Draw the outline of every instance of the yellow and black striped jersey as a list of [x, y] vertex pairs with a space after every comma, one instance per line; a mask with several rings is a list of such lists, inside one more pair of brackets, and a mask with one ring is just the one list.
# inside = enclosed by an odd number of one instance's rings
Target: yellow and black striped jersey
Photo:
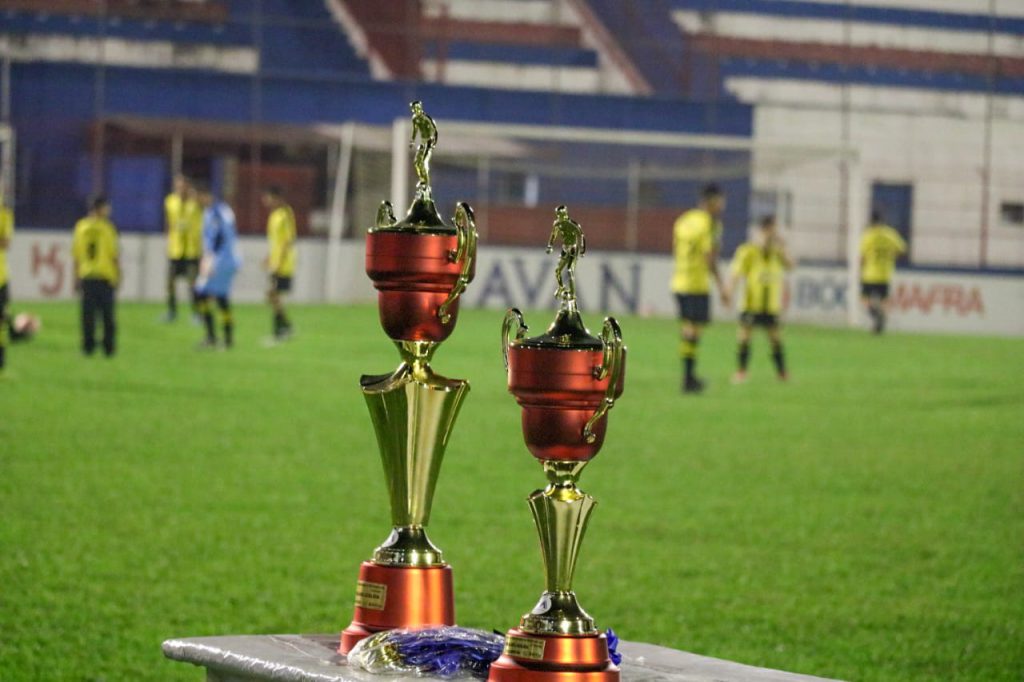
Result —
[[180, 196], [175, 192], [166, 197], [164, 204], [167, 235], [168, 257], [172, 259], [197, 259], [201, 256], [202, 232], [202, 220], [203, 210], [200, 204], [194, 199]]
[[[0, 197], [0, 241], [5, 241], [9, 242], [13, 236], [14, 228], [13, 211], [2, 204], [2, 197]], [[0, 245], [0, 287], [8, 282], [9, 276], [7, 258], [7, 247]]]
[[731, 264], [731, 270], [734, 275], [744, 278], [744, 294], [741, 306], [743, 312], [759, 314], [779, 314], [781, 310], [785, 275], [787, 268], [782, 252], [776, 247], [766, 247], [752, 242], [748, 242], [738, 247]]
[[717, 248], [721, 237], [721, 223], [705, 210], [700, 208], [687, 211], [676, 220], [673, 230], [674, 271], [670, 288], [676, 293], [687, 294], [705, 294], [709, 292], [711, 267], [709, 258]]
[[296, 251], [295, 247], [296, 235], [296, 228], [294, 214], [289, 205], [283, 204], [272, 211], [268, 218], [267, 225], [267, 232], [269, 252], [269, 269], [271, 273], [281, 276], [288, 277], [293, 275], [296, 263]]
[[898, 257], [907, 250], [907, 244], [895, 229], [887, 225], [881, 224], [875, 224], [870, 226], [863, 234], [860, 245], [860, 251], [862, 258], [861, 281], [867, 283], [887, 283], [891, 280], [895, 267], [895, 262]]
[[81, 279], [103, 279], [115, 285], [119, 280], [117, 230], [109, 219], [96, 216], [88, 216], [75, 223], [72, 250], [76, 266], [77, 276]]

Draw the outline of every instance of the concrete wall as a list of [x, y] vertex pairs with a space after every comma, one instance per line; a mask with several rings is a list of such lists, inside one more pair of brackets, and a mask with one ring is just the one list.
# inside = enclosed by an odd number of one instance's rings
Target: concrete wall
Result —
[[[993, 97], [989, 148], [990, 162], [986, 167], [986, 118], [988, 104], [984, 95], [858, 86], [849, 86], [848, 121], [844, 123], [843, 87], [832, 84], [738, 78], [729, 81], [729, 86], [744, 102], [755, 103], [754, 139], [758, 145], [842, 144], [845, 138], [857, 152], [864, 197], [870, 197], [871, 182], [913, 184], [911, 259], [917, 265], [981, 266], [982, 224], [987, 221], [988, 237], [986, 264], [991, 267], [1024, 267], [1024, 228], [1001, 223], [999, 208], [1002, 201], [1024, 202], [1024, 97]], [[842, 178], [838, 157], [794, 164], [783, 171], [754, 172], [754, 189], [778, 189], [792, 195], [793, 245], [800, 256], [818, 259], [845, 259], [845, 238], [838, 228], [843, 223], [838, 199]]]

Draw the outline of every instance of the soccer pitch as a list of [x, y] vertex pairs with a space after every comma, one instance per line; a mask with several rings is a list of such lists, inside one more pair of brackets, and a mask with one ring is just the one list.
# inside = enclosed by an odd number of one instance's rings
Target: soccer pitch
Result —
[[[1024, 674], [1024, 348], [1020, 340], [903, 335], [800, 328], [786, 330], [791, 383], [775, 383], [764, 337], [755, 337], [749, 385], [729, 386], [735, 349], [732, 324], [715, 324], [702, 342], [700, 371], [712, 384], [704, 397], [681, 397], [674, 321], [620, 318], [630, 353], [625, 395], [612, 412], [605, 448], [583, 474], [581, 487], [599, 500], [582, 552], [575, 584], [584, 608], [621, 636], [758, 665], [851, 680], [1020, 680]], [[295, 307], [296, 340], [272, 349], [259, 346], [271, 323], [265, 307], [238, 306], [237, 348], [229, 353], [193, 351], [201, 332], [186, 320], [161, 326], [156, 305], [121, 304], [119, 357], [83, 359], [77, 352], [76, 310], [70, 303], [26, 306], [44, 317], [42, 336], [9, 352], [10, 377], [0, 381], [0, 674], [2, 680], [73, 679], [199, 679], [201, 671], [162, 659], [159, 643], [169, 636], [338, 631], [350, 620], [356, 569], [389, 532], [385, 486], [372, 429], [357, 383], [360, 374], [388, 372], [399, 360], [370, 307]], [[524, 498], [545, 479], [522, 443], [518, 407], [507, 393], [499, 343], [500, 312], [463, 310], [456, 331], [434, 357], [435, 371], [473, 384], [448, 448], [431, 519], [431, 535], [454, 567], [459, 624], [504, 631], [532, 606], [543, 585], [536, 535]], [[548, 324], [550, 312], [526, 314], [534, 332]], [[585, 315], [594, 330], [601, 317]]]

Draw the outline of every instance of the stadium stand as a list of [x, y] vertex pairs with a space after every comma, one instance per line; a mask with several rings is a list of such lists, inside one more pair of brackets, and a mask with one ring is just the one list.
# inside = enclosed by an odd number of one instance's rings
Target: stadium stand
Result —
[[[675, 0], [638, 5], [607, 0], [590, 0], [590, 5], [607, 25], [617, 27], [625, 49], [657, 89], [665, 94], [714, 95], [715, 89], [725, 90], [729, 76], [750, 75], [765, 78], [790, 78], [949, 90], [986, 91], [993, 85], [997, 92], [1018, 93], [1024, 90], [1024, 52], [1017, 37], [1024, 35], [1024, 18], [990, 16], [973, 13], [803, 1]], [[1007, 35], [988, 55], [986, 31]], [[850, 37], [844, 34], [843, 21], [850, 21]]]
[[[752, 146], [813, 144], [858, 148], [869, 191], [883, 192], [891, 182], [903, 183], [915, 230], [933, 238], [911, 241], [913, 263], [985, 263], [973, 244], [993, 238], [991, 251], [1001, 266], [1024, 264], [1024, 252], [1014, 230], [999, 223], [1000, 200], [1012, 207], [1023, 201], [1009, 162], [1017, 152], [1009, 141], [1024, 83], [1024, 11], [981, 14], [976, 3], [960, 0], [931, 3], [924, 0], [651, 0], [639, 3], [598, 0], [234, 0], [143, 2], [110, 0], [104, 15], [88, 0], [11, 0], [0, 11], [0, 50], [11, 57], [12, 122], [19, 139], [19, 182], [33, 191], [18, 193], [18, 219], [42, 227], [66, 224], [81, 198], [65, 191], [94, 184], [92, 157], [105, 121], [126, 116], [172, 122], [178, 119], [252, 125], [311, 125], [352, 121], [388, 125], [413, 97], [430, 100], [433, 115], [447, 119], [747, 136]], [[834, 160], [785, 174], [753, 164], [733, 194], [759, 193], [759, 209], [784, 212], [803, 256], [823, 260], [842, 259], [846, 245], [837, 195], [844, 171]], [[622, 183], [595, 193], [596, 179], [564, 180], [543, 183], [536, 200], [574, 202], [601, 224], [593, 243], [622, 247]], [[644, 205], [632, 219], [661, 226], [692, 193], [692, 180], [646, 180], [644, 196], [681, 198]], [[983, 152], [980, 112], [988, 107], [1008, 123], [992, 126], [990, 151]], [[644, 232], [629, 248], [665, 250], [667, 236]], [[523, 236], [495, 218], [491, 238], [519, 243]], [[145, 211], [126, 210], [137, 230], [158, 228]], [[742, 225], [749, 219], [746, 198], [730, 205], [730, 219]], [[949, 184], [966, 165], [993, 169]], [[715, 169], [719, 161], [705, 153], [691, 167]], [[509, 186], [521, 191], [527, 172], [509, 175]], [[491, 217], [514, 208], [495, 201]], [[145, 153], [167, 155], [166, 143]]]
[[227, 16], [227, 3], [221, 0], [108, 0], [104, 3], [98, 3], [92, 0], [5, 0], [4, 9], [11, 11], [23, 11], [45, 14], [81, 16], [98, 16], [104, 14], [111, 17], [134, 18], [150, 20], [203, 21], [217, 23], [223, 22]]
[[[30, 54], [15, 51], [11, 79], [12, 117], [19, 141], [18, 217], [22, 225], [59, 228], [70, 224], [92, 186], [112, 187], [122, 230], [160, 230], [160, 212], [152, 210], [168, 172], [169, 137], [139, 137], [125, 143], [116, 122], [126, 117], [153, 121], [152, 130], [171, 130], [177, 121], [242, 124], [307, 126], [351, 120], [388, 125], [414, 96], [431, 102], [431, 114], [450, 119], [739, 135], [751, 134], [750, 108], [737, 104], [708, 115], [705, 104], [594, 93], [566, 95], [554, 83], [531, 90], [511, 91], [478, 85], [441, 84], [416, 75], [430, 54], [445, 50], [448, 66], [461, 62], [500, 66], [515, 58], [517, 69], [567, 68], [600, 71], [598, 49], [585, 47], [582, 25], [549, 21], [552, 2], [524, 2], [527, 13], [508, 18], [464, 4], [447, 18], [419, 3], [346, 1], [226, 0], [208, 15], [169, 18], [163, 5], [146, 15], [138, 5], [100, 17], [70, 2], [59, 11], [43, 10], [40, 3], [24, 3], [1, 14], [0, 42], [17, 40], [85, 39], [118, 40], [121, 52], [88, 44], [76, 54], [52, 47]], [[207, 169], [220, 167], [216, 155], [228, 153], [207, 142], [186, 144], [185, 156], [208, 156]], [[622, 244], [621, 209], [604, 212], [610, 243]], [[601, 206], [579, 186], [575, 195], [561, 198]], [[96, 179], [95, 152], [102, 146], [107, 157]], [[254, 178], [246, 169], [248, 151], [240, 157], [239, 179]], [[256, 229], [258, 222], [245, 219], [249, 211], [238, 211], [243, 229]], [[239, 196], [256, 198], [252, 188], [238, 187]], [[501, 221], [493, 221], [496, 239], [502, 235]], [[404, 13], [414, 10], [416, 17], [403, 24]], [[197, 50], [215, 57], [195, 60]], [[461, 39], [446, 38], [454, 26]], [[508, 230], [508, 240], [518, 241], [515, 230]], [[250, 55], [249, 61], [237, 58], [240, 50]], [[383, 75], [376, 61], [386, 62]]]
[[[143, 67], [193, 67], [242, 72], [287, 73], [297, 77], [322, 74], [366, 77], [369, 69], [357, 55], [323, 2], [290, 2], [286, 0], [266, 0], [257, 5], [251, 0], [235, 0], [223, 3], [113, 3], [106, 15], [97, 14], [96, 3], [65, 3], [21, 2], [4, 12], [2, 27], [4, 36], [18, 37], [23, 55], [34, 60], [65, 61], [71, 48], [75, 62], [99, 59], [98, 40], [104, 43], [103, 58], [107, 64]], [[197, 48], [206, 48], [206, 59], [197, 56]], [[205, 12], [195, 12], [196, 5], [210, 8]], [[65, 39], [76, 40], [72, 49]], [[273, 30], [257, 30], [268, 24]], [[263, 16], [256, 17], [257, 6]]]
[[587, 92], [628, 92], [631, 88], [610, 59], [602, 58], [596, 39], [587, 39], [584, 19], [555, 0], [525, 0], [511, 4], [492, 1], [442, 0], [399, 0], [385, 4], [368, 0], [334, 0], [338, 13], [350, 17], [349, 30], [366, 36], [368, 52], [379, 55], [389, 77], [413, 78], [459, 85], [491, 85], [498, 80], [511, 88]]

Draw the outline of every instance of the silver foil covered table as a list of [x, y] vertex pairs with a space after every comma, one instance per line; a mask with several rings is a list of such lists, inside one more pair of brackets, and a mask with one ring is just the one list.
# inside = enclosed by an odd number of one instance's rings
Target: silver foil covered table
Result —
[[[282, 682], [412, 682], [423, 678], [371, 674], [348, 666], [344, 657], [336, 653], [338, 635], [262, 635], [197, 637], [166, 640], [162, 646], [165, 657], [205, 668], [208, 682], [249, 682], [257, 680], [272, 680]], [[828, 682], [823, 678], [755, 667], [648, 644], [622, 641], [618, 647], [624, 658], [620, 667], [623, 682]]]

